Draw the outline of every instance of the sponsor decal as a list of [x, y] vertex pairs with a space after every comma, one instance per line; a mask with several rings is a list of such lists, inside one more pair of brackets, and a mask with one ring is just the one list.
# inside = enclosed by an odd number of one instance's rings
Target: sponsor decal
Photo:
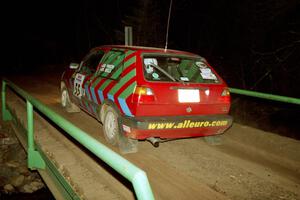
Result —
[[99, 71], [109, 73], [113, 72], [112, 71], [115, 67], [115, 65], [109, 64], [102, 64]]
[[210, 127], [215, 127], [226, 126], [230, 123], [226, 120], [222, 120], [206, 121], [199, 121], [185, 120], [181, 122], [170, 122], [154, 123], [150, 123], [148, 124], [147, 129], [153, 130], [156, 129], [174, 129], [187, 128], [191, 128]]
[[131, 131], [130, 127], [126, 125], [123, 124], [122, 127], [125, 132], [130, 133]]

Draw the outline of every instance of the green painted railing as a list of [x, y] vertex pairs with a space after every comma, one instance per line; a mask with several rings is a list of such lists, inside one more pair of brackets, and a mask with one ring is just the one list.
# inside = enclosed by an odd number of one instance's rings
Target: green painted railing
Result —
[[2, 82], [2, 114], [3, 120], [7, 121], [12, 119], [11, 113], [9, 111], [6, 107], [6, 87], [8, 86], [17, 93], [25, 99], [27, 103], [27, 126], [28, 154], [28, 166], [32, 169], [37, 168], [41, 169], [45, 169], [45, 163], [41, 155], [45, 152], [38, 153], [40, 149], [36, 150], [34, 141], [33, 124], [33, 107], [37, 109], [70, 135], [95, 155], [102, 160], [132, 183], [137, 198], [144, 200], [153, 200], [154, 198], [146, 173], [142, 170], [127, 160], [104, 145], [90, 136], [82, 130], [74, 125], [69, 121], [64, 118], [36, 99], [20, 88], [9, 80], [3, 79]]
[[295, 98], [283, 96], [270, 94], [266, 93], [264, 93], [253, 91], [238, 89], [234, 88], [230, 88], [230, 92], [234, 94], [238, 94], [243, 95], [260, 98], [276, 101], [284, 102], [287, 103], [296, 104], [300, 105], [300, 100], [299, 98]]

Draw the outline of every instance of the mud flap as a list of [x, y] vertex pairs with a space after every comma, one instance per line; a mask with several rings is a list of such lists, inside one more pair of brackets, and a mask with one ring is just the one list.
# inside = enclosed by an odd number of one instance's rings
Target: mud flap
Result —
[[217, 145], [222, 145], [222, 137], [219, 135], [216, 135], [212, 136], [208, 136], [204, 137], [204, 140], [207, 144], [216, 146]]
[[71, 101], [70, 104], [67, 108], [66, 106], [66, 111], [70, 113], [76, 113], [80, 112], [80, 108], [73, 103]]
[[122, 119], [119, 117], [118, 121], [119, 125], [119, 136], [118, 143], [119, 151], [123, 154], [136, 153], [138, 150], [138, 140], [132, 139], [125, 136], [123, 131], [121, 127], [122, 127]]
[[137, 148], [138, 142], [138, 140], [131, 139], [127, 137], [122, 134], [122, 137], [121, 135], [118, 141], [118, 146], [121, 153], [123, 154], [136, 153], [138, 150], [138, 146]]

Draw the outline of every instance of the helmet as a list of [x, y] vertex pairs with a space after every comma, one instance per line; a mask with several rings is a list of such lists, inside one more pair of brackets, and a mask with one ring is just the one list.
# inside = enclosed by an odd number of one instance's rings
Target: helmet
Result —
[[149, 64], [145, 66], [146, 72], [150, 74], [151, 73], [153, 73], [154, 69], [152, 65], [151, 67], [151, 64]]

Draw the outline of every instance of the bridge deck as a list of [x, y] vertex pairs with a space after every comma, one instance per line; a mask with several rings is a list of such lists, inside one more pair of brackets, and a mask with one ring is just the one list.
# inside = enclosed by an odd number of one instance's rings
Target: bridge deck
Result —
[[[299, 141], [283, 137], [245, 126], [236, 124], [221, 137], [223, 144], [215, 146], [209, 145], [200, 138], [184, 140], [180, 140], [164, 143], [158, 148], [154, 148], [147, 142], [139, 142], [139, 153], [124, 155], [127, 159], [146, 171], [156, 199], [267, 199], [300, 199], [300, 145]], [[101, 193], [105, 197], [125, 199], [134, 199], [133, 191], [129, 183], [117, 174], [108, 169], [106, 165], [89, 154], [78, 144], [73, 142], [65, 135], [51, 126], [40, 117], [36, 116], [35, 129], [37, 141], [44, 151], [48, 153], [59, 169], [63, 171], [79, 193], [88, 199], [99, 199]], [[32, 77], [14, 80], [24, 89], [88, 133], [96, 139], [105, 144], [101, 124], [84, 112], [73, 114], [69, 114], [63, 111], [59, 103], [59, 94], [58, 90], [59, 76], [53, 78], [43, 77], [35, 81]], [[20, 117], [25, 121], [24, 105], [15, 97], [9, 100]], [[117, 152], [118, 148], [108, 146]]]
[[[79, 144], [60, 130], [50, 124], [36, 112], [34, 118], [34, 124], [35, 140], [37, 144], [57, 168], [59, 171], [70, 184], [76, 194], [84, 199], [135, 199], [133, 189], [130, 182], [115, 172], [108, 166], [100, 160], [96, 158], [88, 152]], [[147, 168], [146, 163], [150, 163], [155, 162], [154, 166], [147, 173], [154, 191], [155, 199], [197, 199], [200, 197], [204, 199], [226, 199], [228, 198], [210, 188], [206, 185], [197, 181], [186, 175], [176, 172], [171, 166], [166, 166], [164, 162], [152, 156], [142, 157], [134, 161], [140, 166]], [[26, 127], [26, 106], [24, 102], [15, 95], [10, 92], [8, 94], [8, 105]], [[61, 195], [55, 185], [43, 171], [39, 170], [42, 176], [57, 199], [64, 199]], [[15, 127], [14, 128], [18, 137], [22, 144], [26, 147], [26, 136]], [[89, 122], [94, 119], [81, 112], [83, 122], [87, 127]], [[101, 130], [101, 124], [93, 124], [94, 128]]]

